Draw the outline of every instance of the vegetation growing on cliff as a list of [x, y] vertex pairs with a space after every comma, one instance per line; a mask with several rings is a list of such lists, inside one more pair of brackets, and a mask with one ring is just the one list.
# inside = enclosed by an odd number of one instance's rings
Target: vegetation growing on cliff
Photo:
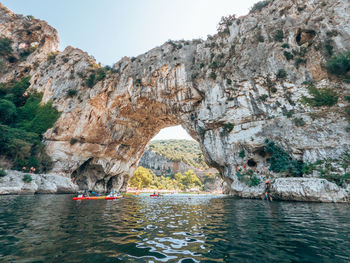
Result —
[[256, 186], [260, 184], [260, 178], [255, 175], [253, 170], [249, 169], [250, 170], [245, 170], [239, 169], [236, 173], [236, 175], [239, 181], [243, 182], [247, 185], [251, 187]]
[[347, 52], [341, 53], [340, 53], [332, 57], [328, 62], [326, 67], [329, 73], [337, 76], [341, 78], [346, 82], [350, 82], [350, 75], [347, 74], [350, 70], [350, 50], [345, 51]]
[[22, 182], [29, 183], [32, 181], [32, 178], [30, 174], [24, 174], [22, 180], [24, 181]]
[[319, 160], [313, 163], [308, 163], [304, 164], [303, 171], [304, 174], [308, 175], [313, 173], [313, 171], [317, 171], [320, 177], [335, 183], [339, 186], [344, 186], [345, 183], [350, 183], [350, 149], [341, 154], [338, 158], [322, 160]]
[[207, 169], [208, 167], [204, 161], [204, 157], [203, 156], [198, 142], [190, 140], [156, 140], [150, 142], [149, 146], [150, 150], [154, 151], [165, 157], [170, 160], [176, 162], [183, 162], [198, 169]]
[[12, 46], [11, 48], [12, 40], [10, 38], [4, 37], [0, 37], [0, 56], [5, 57], [11, 54], [13, 51]]
[[44, 145], [41, 141], [43, 133], [55, 123], [59, 116], [58, 111], [52, 107], [52, 101], [45, 104], [40, 104], [42, 98], [42, 94], [35, 93], [25, 96], [24, 93], [29, 86], [29, 76], [18, 82], [10, 84], [1, 84], [0, 91], [0, 149], [1, 155], [7, 158], [12, 164], [13, 169], [21, 170], [23, 166], [29, 167], [34, 166], [38, 172], [46, 172], [51, 168], [52, 164], [50, 157], [46, 154]]
[[252, 8], [250, 10], [251, 13], [255, 12], [260, 11], [269, 4], [269, 3], [275, 1], [273, 0], [262, 0], [264, 1], [260, 1], [254, 4]]
[[264, 149], [270, 156], [268, 160], [270, 164], [270, 165], [269, 169], [274, 172], [279, 173], [285, 173], [288, 175], [297, 176], [301, 176], [302, 174], [303, 163], [299, 161], [295, 160], [285, 151], [280, 147], [275, 144], [274, 142], [267, 140], [266, 139]]
[[199, 179], [196, 175], [193, 170], [189, 170], [183, 174], [179, 173], [175, 174], [174, 178], [167, 177], [163, 176], [156, 176], [152, 171], [141, 166], [139, 166], [131, 178], [129, 185], [138, 189], [149, 188], [153, 189], [176, 190], [186, 190], [194, 188], [201, 189], [203, 185]]
[[6, 176], [6, 171], [1, 168], [0, 169], [0, 177], [2, 177]]
[[309, 105], [315, 107], [325, 106], [329, 106], [329, 107], [333, 106], [337, 103], [338, 99], [338, 97], [336, 93], [331, 89], [327, 88], [318, 89], [311, 85], [307, 88], [309, 93], [312, 97], [311, 98], [304, 96], [302, 96], [301, 102], [304, 104]]

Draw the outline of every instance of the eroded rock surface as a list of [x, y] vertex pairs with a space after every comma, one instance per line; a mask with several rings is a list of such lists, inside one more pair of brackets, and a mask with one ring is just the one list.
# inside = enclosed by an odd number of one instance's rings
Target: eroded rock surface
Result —
[[76, 193], [79, 189], [79, 187], [71, 181], [71, 179], [65, 176], [61, 176], [56, 174], [29, 174], [33, 180], [30, 182], [23, 182], [23, 176], [29, 173], [23, 173], [16, 171], [6, 170], [7, 175], [0, 178], [0, 195], [13, 194], [61, 194]]
[[[229, 187], [230, 193], [235, 193], [236, 185], [241, 185], [234, 172], [250, 160], [255, 173], [261, 176], [277, 176], [268, 170], [268, 160], [261, 150], [266, 139], [276, 142], [298, 161], [309, 162], [338, 156], [350, 147], [350, 134], [345, 130], [349, 124], [344, 112], [347, 103], [343, 97], [350, 95], [349, 84], [328, 74], [324, 67], [329, 57], [326, 44], [330, 44], [334, 53], [350, 49], [350, 2], [345, 0], [313, 1], [274, 0], [260, 11], [229, 21], [222, 31], [206, 40], [179, 41], [169, 42], [135, 58], [124, 58], [106, 71], [103, 78], [100, 68], [88, 54], [76, 48], [68, 47], [52, 59], [43, 59], [58, 47], [58, 38], [55, 30], [42, 21], [20, 17], [1, 7], [0, 33], [13, 39], [15, 48], [28, 37], [17, 30], [27, 24], [29, 30], [37, 29], [34, 40], [40, 43], [39, 48], [25, 60], [9, 67], [6, 74], [1, 74], [0, 81], [6, 81], [24, 74], [32, 75], [30, 89], [44, 93], [43, 101], [53, 100], [54, 104], [62, 113], [54, 127], [45, 133], [47, 151], [55, 163], [53, 172], [74, 178], [80, 186], [98, 190], [115, 189], [125, 189], [129, 178], [133, 172], [149, 140], [163, 128], [181, 124], [193, 138], [199, 142], [207, 163], [218, 170]], [[301, 96], [308, 94], [306, 82], [312, 82], [316, 88], [329, 87], [339, 94], [337, 105], [330, 107], [311, 107], [300, 103]], [[295, 125], [295, 118], [303, 119], [304, 125]], [[294, 59], [288, 60], [285, 51], [294, 54]], [[76, 95], [68, 96], [71, 89], [76, 91]], [[261, 192], [261, 185], [251, 189]], [[239, 154], [243, 148], [245, 155], [242, 159]], [[292, 119], [285, 113], [293, 113]], [[283, 70], [286, 74], [277, 74]], [[285, 196], [276, 191], [280, 197]], [[37, 67], [32, 66], [35, 60]]]

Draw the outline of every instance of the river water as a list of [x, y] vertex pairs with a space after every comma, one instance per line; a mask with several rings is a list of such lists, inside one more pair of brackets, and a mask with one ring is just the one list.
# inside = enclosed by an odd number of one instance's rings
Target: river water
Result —
[[33, 196], [0, 196], [0, 262], [219, 262], [350, 262], [350, 206], [346, 204], [334, 204], [283, 202], [271, 202], [256, 200], [244, 200], [212, 195], [173, 195], [154, 198], [147, 196], [109, 200], [71, 201], [72, 195], [37, 195]]

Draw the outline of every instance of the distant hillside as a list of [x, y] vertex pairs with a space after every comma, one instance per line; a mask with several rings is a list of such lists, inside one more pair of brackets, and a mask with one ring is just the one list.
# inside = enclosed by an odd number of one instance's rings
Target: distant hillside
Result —
[[149, 150], [154, 151], [172, 161], [177, 162], [182, 162], [190, 166], [194, 167], [198, 169], [208, 169], [207, 165], [204, 161], [204, 157], [202, 153], [198, 142], [191, 140], [154, 140], [149, 143]]
[[[156, 175], [160, 178], [168, 178], [165, 180], [171, 180], [175, 178], [175, 174], [179, 173], [184, 174], [189, 170], [193, 170], [200, 180], [203, 185], [203, 190], [208, 191], [222, 190], [222, 184], [223, 182], [221, 178], [217, 176], [219, 172], [214, 168], [209, 168], [205, 162], [199, 145], [196, 141], [188, 140], [156, 140], [150, 142], [148, 147], [139, 161], [139, 166], [141, 166], [152, 171]], [[168, 181], [166, 184], [170, 184]]]

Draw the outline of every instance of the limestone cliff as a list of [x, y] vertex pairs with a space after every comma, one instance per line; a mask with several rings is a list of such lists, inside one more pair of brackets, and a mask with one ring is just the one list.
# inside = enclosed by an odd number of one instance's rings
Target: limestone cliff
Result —
[[[53, 171], [74, 178], [81, 188], [88, 188], [102, 191], [111, 188], [124, 189], [146, 147], [148, 141], [164, 127], [181, 124], [194, 139], [199, 142], [207, 163], [218, 170], [229, 186], [230, 193], [247, 196], [241, 182], [237, 180], [236, 171], [248, 164], [258, 176], [280, 177], [280, 175], [269, 170], [269, 156], [264, 150], [266, 138], [274, 142], [296, 160], [304, 163], [338, 157], [350, 147], [350, 133], [345, 130], [349, 124], [344, 111], [348, 104], [344, 97], [350, 95], [349, 84], [328, 73], [325, 66], [331, 55], [350, 49], [350, 3], [346, 0], [317, 1], [313, 0], [277, 0], [265, 2], [264, 6], [243, 17], [230, 17], [223, 21], [218, 34], [205, 40], [179, 41], [170, 41], [135, 58], [124, 58], [109, 68], [101, 68], [87, 53], [69, 46], [62, 52], [48, 54], [58, 48], [57, 32], [41, 20], [18, 16], [1, 6], [0, 34], [13, 38], [15, 50], [22, 43], [39, 42], [38, 49], [22, 61], [14, 60], [5, 73], [1, 73], [0, 81], [7, 81], [25, 74], [31, 75], [31, 90], [44, 92], [43, 101], [53, 100], [55, 105], [62, 113], [54, 128], [47, 131], [45, 137], [48, 152], [55, 162]], [[334, 106], [312, 107], [301, 102], [302, 96], [309, 96], [308, 88], [311, 82], [318, 89], [327, 87], [336, 92], [338, 99]], [[250, 187], [251, 197], [258, 197], [263, 190], [258, 187]], [[345, 200], [350, 198], [346, 195], [335, 200]]]

